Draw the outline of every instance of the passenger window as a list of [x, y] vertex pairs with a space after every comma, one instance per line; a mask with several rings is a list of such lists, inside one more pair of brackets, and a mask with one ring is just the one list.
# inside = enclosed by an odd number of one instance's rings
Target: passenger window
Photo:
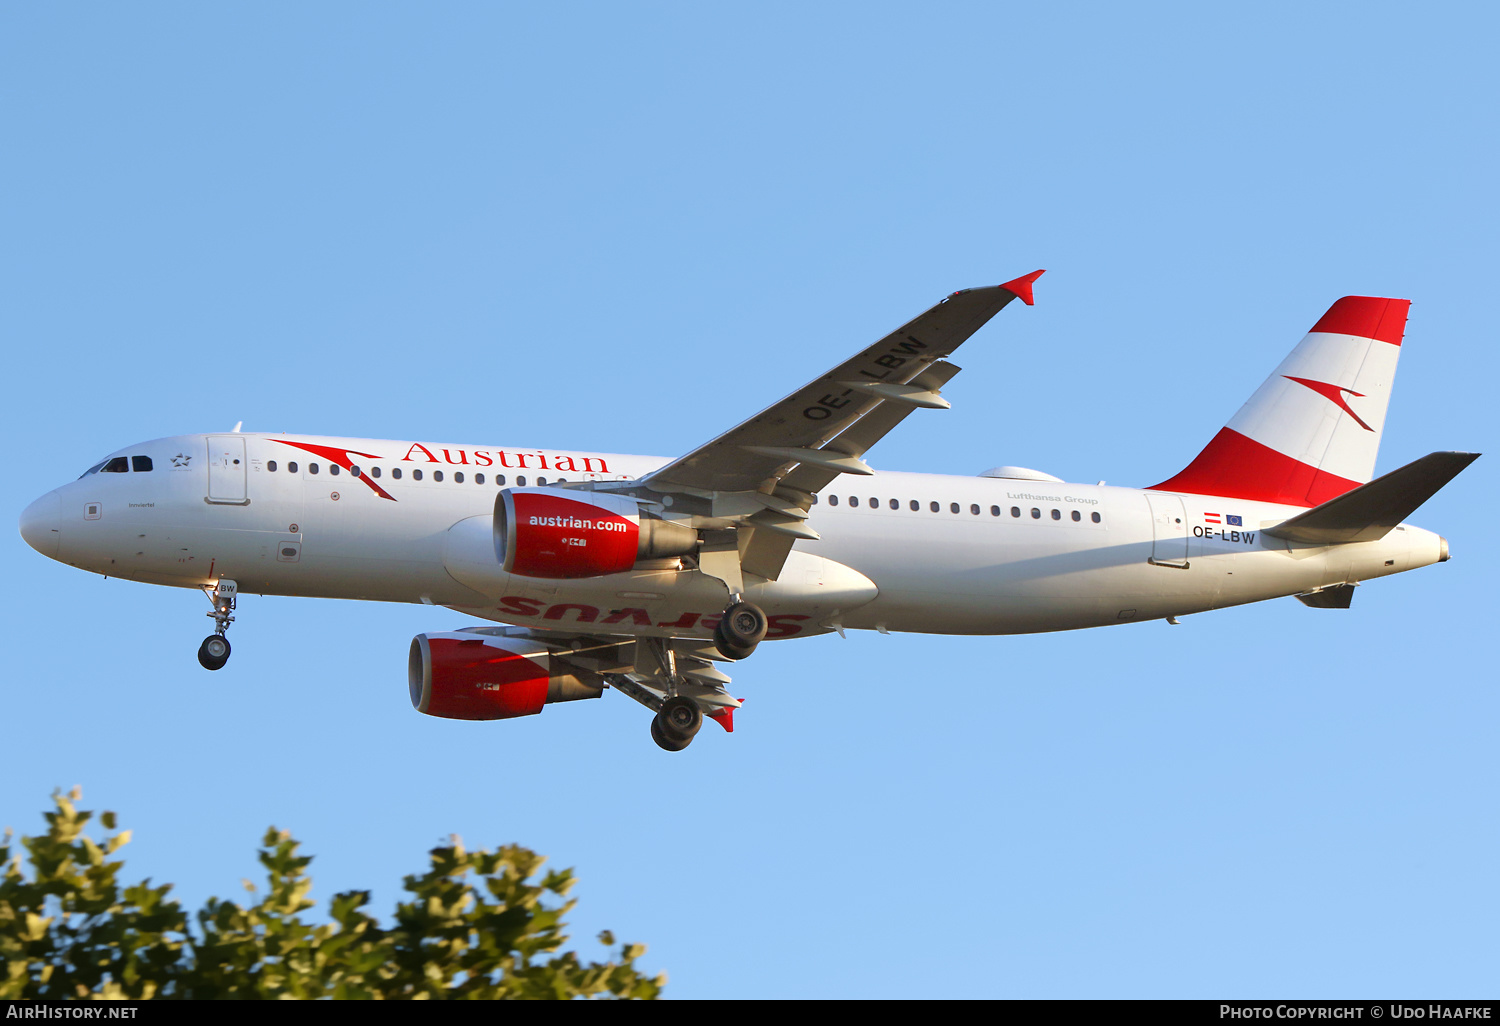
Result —
[[524, 475], [518, 475], [516, 479], [516, 483], [518, 487], [526, 487], [526, 479]]
[[830, 506], [837, 506], [839, 503], [839, 497], [836, 495], [830, 495], [829, 502]]
[[501, 487], [505, 486], [506, 482], [506, 478], [504, 474], [500, 475], [496, 475], [495, 481], [497, 485]]
[[547, 479], [544, 477], [537, 477], [537, 486], [545, 486], [547, 483]]
[[858, 507], [859, 503], [858, 497], [850, 496], [847, 501], [851, 507]]
[[288, 463], [288, 472], [294, 474], [298, 473], [298, 464], [294, 461]]
[[1081, 515], [1080, 511], [1076, 510], [1071, 511], [1071, 519], [1075, 522], [1081, 522]]
[[152, 471], [153, 465], [151, 457], [142, 455], [132, 456], [132, 470], [135, 472], [147, 472]]
[[370, 469], [370, 475], [378, 479], [381, 475], [382, 471], [380, 467], [377, 466]]
[[898, 500], [894, 498], [889, 500], [889, 505], [890, 509], [895, 510], [899, 510], [900, 504]]
[[398, 467], [392, 469], [392, 475], [393, 479], [400, 480], [403, 475], [402, 469]]
[[330, 476], [337, 476], [340, 472], [340, 467], [336, 464], [330, 464], [329, 471]]
[[267, 468], [268, 472], [276, 472], [278, 466], [276, 461], [272, 460], [267, 462]]
[[463, 472], [455, 472], [454, 477], [454, 483], [464, 483], [464, 476]]
[[930, 504], [930, 512], [936, 513], [940, 511], [940, 504], [933, 500]]
[[1091, 514], [1091, 518], [1094, 523], [1101, 523], [1101, 516], [1099, 512], [1094, 512]]
[[971, 504], [970, 508], [971, 514], [976, 516], [980, 514], [981, 510], [980, 506], [977, 504]]
[[1001, 508], [993, 504], [990, 509], [991, 515], [995, 517], [1000, 517], [1002, 512]]
[[359, 477], [361, 473], [361, 468], [357, 465], [350, 464], [349, 471], [352, 476]]
[[1051, 511], [1051, 518], [1056, 521], [1061, 520], [1061, 514], [1059, 509], [1053, 508]]
[[308, 473], [315, 475], [319, 473], [319, 464], [315, 463], [310, 463], [308, 466]]
[[482, 473], [476, 473], [475, 478], [475, 483], [478, 485], [483, 485], [485, 482], [485, 475]]
[[1030, 512], [1033, 519], [1041, 519], [1041, 512], [1039, 508], [1032, 508]]
[[951, 513], [956, 514], [960, 513], [960, 507], [958, 503], [954, 502], [955, 503], [950, 503], [950, 509]]
[[875, 509], [879, 508], [879, 500], [873, 496], [868, 499], [868, 504], [870, 508]]
[[1020, 518], [1021, 514], [1021, 511], [1019, 507], [1012, 506], [1010, 511], [1013, 518]]
[[126, 457], [121, 456], [113, 458], [106, 462], [100, 471], [103, 473], [124, 473], [129, 471], [128, 461]]
[[435, 482], [440, 482], [444, 480], [444, 475], [443, 471], [439, 470], [434, 472], [433, 476]]
[[420, 469], [413, 469], [413, 480], [418, 481], [423, 480], [423, 471]]
[[818, 494], [812, 494], [810, 504], [813, 505], [817, 505], [819, 500]]
[[916, 500], [911, 500], [909, 504], [911, 511], [920, 511], [920, 503]]

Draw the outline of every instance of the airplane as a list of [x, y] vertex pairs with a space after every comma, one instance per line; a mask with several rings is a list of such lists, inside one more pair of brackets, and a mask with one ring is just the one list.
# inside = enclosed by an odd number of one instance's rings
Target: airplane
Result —
[[1290, 595], [1315, 608], [1349, 608], [1357, 584], [1450, 559], [1446, 539], [1403, 521], [1479, 455], [1438, 451], [1375, 479], [1373, 471], [1410, 302], [1352, 295], [1336, 301], [1230, 421], [1183, 471], [1145, 489], [1070, 483], [1040, 471], [1003, 465], [973, 477], [874, 471], [864, 455], [915, 410], [949, 408], [940, 392], [959, 370], [947, 357], [1013, 300], [1032, 306], [1037, 271], [997, 286], [961, 290], [740, 425], [675, 459], [542, 448], [234, 432], [167, 437], [124, 447], [29, 505], [19, 521], [23, 539], [45, 556], [96, 574], [205, 592], [215, 626], [197, 654], [205, 669], [220, 670], [231, 655], [227, 635], [240, 592], [435, 604], [489, 623], [414, 637], [407, 662], [410, 699], [421, 714], [483, 721], [538, 714], [548, 704], [593, 698], [612, 688], [649, 708], [651, 738], [667, 752], [686, 749], [708, 717], [730, 732], [738, 700], [722, 667], [750, 656], [762, 642], [853, 630], [990, 635], [1066, 630], [1162, 619]]

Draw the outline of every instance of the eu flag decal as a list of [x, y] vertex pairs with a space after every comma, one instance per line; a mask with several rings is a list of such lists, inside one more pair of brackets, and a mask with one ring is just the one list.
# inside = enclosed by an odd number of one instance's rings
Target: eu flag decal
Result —
[[1226, 515], [1225, 518], [1227, 525], [1236, 527], [1243, 526], [1242, 517], [1238, 515]]

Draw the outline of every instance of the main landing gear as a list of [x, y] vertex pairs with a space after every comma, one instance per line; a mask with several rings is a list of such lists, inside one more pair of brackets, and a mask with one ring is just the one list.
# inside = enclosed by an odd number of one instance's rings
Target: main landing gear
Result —
[[652, 738], [658, 746], [667, 751], [676, 752], [686, 748], [701, 728], [703, 720], [701, 709], [693, 699], [679, 695], [667, 699], [652, 721], [650, 731]]
[[204, 591], [215, 608], [207, 614], [215, 620], [215, 633], [204, 639], [198, 651], [198, 660], [205, 669], [218, 670], [226, 664], [232, 649], [225, 635], [229, 625], [235, 619], [231, 614], [237, 603], [237, 585], [235, 581], [221, 579], [215, 586], [204, 586]]
[[743, 601], [735, 601], [724, 611], [714, 631], [715, 646], [728, 659], [741, 660], [752, 654], [759, 642], [766, 636], [768, 625], [766, 615], [757, 605]]
[[[651, 723], [650, 732], [653, 741], [662, 749], [672, 752], [685, 750], [702, 727], [703, 711], [693, 698], [675, 693], [678, 680], [675, 661], [669, 645], [663, 645], [659, 659], [668, 679], [668, 696], [661, 704]], [[714, 631], [715, 648], [726, 658], [738, 660], [748, 657], [767, 633], [767, 617], [758, 606], [741, 600], [737, 599], [724, 611]]]
[[[728, 684], [728, 678], [710, 667], [711, 656], [701, 641], [640, 636], [636, 641], [635, 667], [632, 673], [604, 673], [604, 678], [611, 686], [656, 712], [650, 723], [650, 734], [657, 747], [675, 753], [686, 749], [703, 726], [704, 715], [701, 697], [717, 718], [740, 703], [730, 698], [726, 706], [722, 684]], [[722, 657], [739, 661], [749, 656], [767, 633], [767, 617], [759, 607], [735, 595], [714, 629], [714, 646]], [[679, 645], [688, 661], [684, 671], [679, 673], [678, 650]], [[720, 721], [727, 731], [732, 728], [727, 718]]]

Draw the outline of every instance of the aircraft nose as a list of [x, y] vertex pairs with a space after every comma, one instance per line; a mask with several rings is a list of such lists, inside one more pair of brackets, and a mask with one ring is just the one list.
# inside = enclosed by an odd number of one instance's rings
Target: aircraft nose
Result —
[[31, 503], [22, 513], [19, 526], [22, 537], [30, 546], [49, 558], [57, 558], [60, 546], [61, 499], [55, 490]]

